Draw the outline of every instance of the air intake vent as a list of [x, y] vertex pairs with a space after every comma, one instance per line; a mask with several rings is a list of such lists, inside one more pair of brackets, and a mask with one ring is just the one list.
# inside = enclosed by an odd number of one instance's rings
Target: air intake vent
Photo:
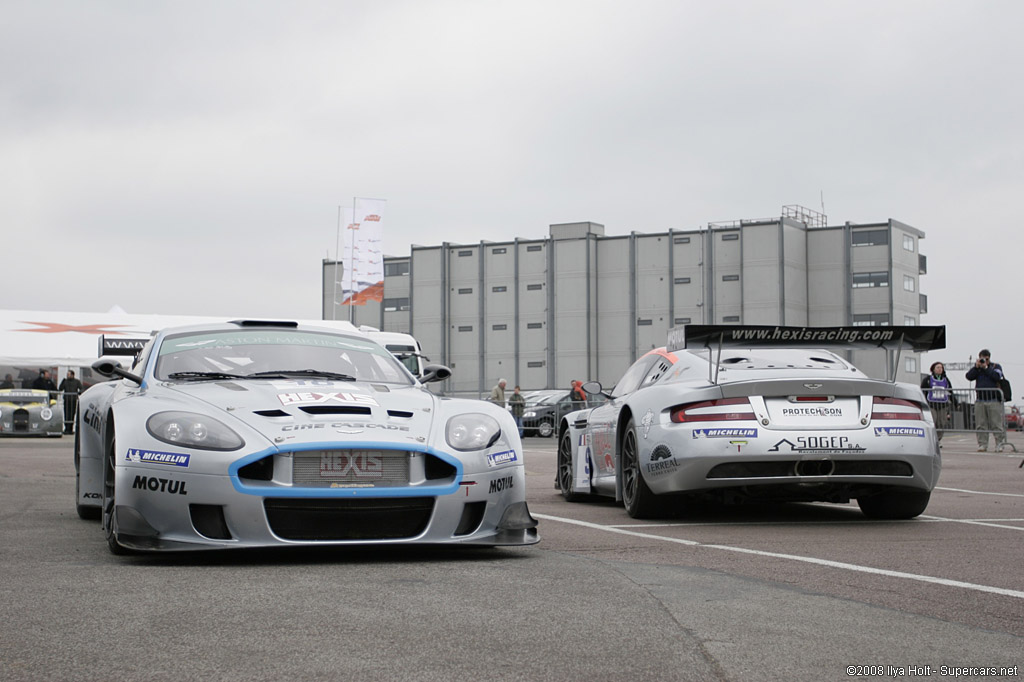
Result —
[[299, 409], [304, 412], [311, 415], [370, 415], [372, 410], [368, 407], [358, 406], [325, 406], [316, 405], [301, 407]]
[[389, 416], [399, 418], [410, 418], [414, 415], [412, 412], [395, 410], [388, 410], [387, 412]]
[[279, 409], [273, 409], [271, 410], [259, 410], [254, 412], [254, 414], [265, 417], [276, 418], [282, 417], [286, 417], [291, 416], [287, 413]]

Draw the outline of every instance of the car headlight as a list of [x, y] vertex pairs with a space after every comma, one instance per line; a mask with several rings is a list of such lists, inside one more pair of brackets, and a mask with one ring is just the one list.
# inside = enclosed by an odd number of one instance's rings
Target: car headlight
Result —
[[460, 451], [468, 451], [485, 449], [495, 443], [501, 435], [501, 430], [497, 421], [488, 415], [476, 413], [457, 415], [449, 420], [446, 429], [446, 441], [453, 448]]
[[169, 444], [208, 450], [226, 451], [237, 450], [243, 446], [244, 442], [240, 436], [223, 423], [209, 416], [186, 412], [162, 412], [149, 417], [146, 426], [148, 432], [156, 439]]
[[40, 411], [40, 416], [43, 421], [48, 421], [52, 418], [53, 414], [51, 408], [42, 408]]
[[536, 412], [534, 411], [526, 411], [528, 412], [524, 412], [523, 417], [526, 418], [531, 418], [536, 416]]

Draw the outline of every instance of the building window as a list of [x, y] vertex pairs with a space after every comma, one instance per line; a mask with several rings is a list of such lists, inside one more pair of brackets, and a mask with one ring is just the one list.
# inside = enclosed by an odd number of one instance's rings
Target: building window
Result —
[[739, 275], [725, 275], [722, 277], [722, 281], [739, 281], [740, 278]]
[[474, 328], [470, 325], [465, 325], [463, 326], [459, 326], [458, 329], [459, 332], [472, 332]]
[[852, 277], [853, 283], [853, 288], [876, 287], [885, 287], [889, 286], [889, 272], [870, 272], [868, 273], [854, 273]]
[[393, 262], [384, 262], [384, 272], [385, 276], [397, 276], [408, 275], [410, 272], [410, 265], [409, 261], [397, 261]]
[[506, 252], [506, 248], [504, 247], [499, 247], [492, 249], [492, 255], [498, 255], [505, 254]]
[[539, 244], [534, 244], [536, 245], [528, 245], [527, 247], [527, 252], [541, 251], [543, 247], [543, 246]]
[[685, 325], [691, 323], [691, 317], [680, 317], [674, 319], [674, 325]]
[[903, 248], [908, 251], [913, 252], [915, 251], [915, 241], [913, 236], [904, 234], [903, 237]]
[[492, 288], [492, 292], [495, 293], [499, 293], [506, 292], [507, 290], [507, 286], [503, 285], [498, 285], [500, 286], [493, 286]]
[[465, 257], [474, 255], [472, 250], [462, 250], [458, 251], [458, 257]]
[[904, 316], [904, 326], [916, 326], [917, 322], [916, 318], [912, 316]]
[[905, 360], [905, 368], [907, 372], [914, 373], [918, 371], [917, 359], [913, 357], [907, 357]]
[[723, 318], [723, 322], [739, 322], [740, 320], [740, 316], [736, 315], [732, 315], [728, 316], [724, 316]]
[[537, 290], [541, 290], [544, 286], [541, 284], [528, 284], [526, 288], [529, 291]]
[[869, 314], [853, 314], [853, 326], [871, 326], [888, 325], [890, 319], [888, 313], [873, 313]]
[[913, 276], [908, 275], [904, 275], [904, 290], [910, 292], [915, 292], [915, 280]]
[[471, 288], [459, 288], [458, 290], [458, 294], [471, 294], [473, 293], [473, 289]]
[[722, 235], [722, 241], [730, 241], [739, 240], [739, 233], [728, 233]]
[[540, 368], [544, 367], [544, 361], [530, 361], [526, 364], [528, 368]]
[[690, 243], [690, 237], [675, 237], [674, 239], [674, 243], [677, 244], [686, 244]]
[[500, 331], [507, 330], [507, 324], [495, 324], [493, 325], [492, 326], [492, 330], [496, 331]]
[[643, 318], [641, 318], [637, 320], [637, 325], [640, 326], [650, 326], [653, 324], [653, 320], [648, 318], [647, 319]]
[[674, 283], [677, 284], [688, 284], [691, 282], [691, 278], [687, 277], [678, 277], [674, 279]]
[[543, 323], [537, 322], [533, 322], [535, 323], [528, 323], [527, 325], [527, 329], [539, 329], [543, 327]]
[[397, 298], [385, 298], [382, 302], [383, 308], [385, 312], [398, 311], [408, 311], [410, 308], [410, 299], [407, 297], [401, 297]]
[[889, 231], [886, 229], [866, 229], [862, 230], [854, 230], [851, 235], [852, 245], [855, 247], [863, 246], [886, 245], [889, 243]]

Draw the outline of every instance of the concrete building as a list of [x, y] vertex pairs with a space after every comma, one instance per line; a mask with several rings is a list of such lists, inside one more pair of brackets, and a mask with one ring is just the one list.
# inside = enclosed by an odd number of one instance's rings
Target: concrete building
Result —
[[[526, 389], [569, 386], [571, 379], [596, 379], [611, 387], [638, 355], [665, 344], [668, 329], [687, 324], [774, 324], [796, 326], [917, 325], [928, 301], [920, 291], [920, 276], [926, 273], [926, 261], [918, 246], [925, 233], [897, 221], [828, 226], [823, 215], [798, 207], [784, 207], [781, 217], [710, 224], [705, 229], [606, 236], [603, 225], [590, 222], [551, 225], [548, 239], [413, 246], [409, 257], [385, 257], [385, 301], [352, 308], [354, 323], [414, 334], [431, 360], [450, 366], [455, 373], [443, 390], [455, 393], [484, 393], [501, 377]], [[349, 307], [337, 305], [333, 290], [338, 264], [323, 261], [324, 319], [347, 319]], [[872, 376], [884, 377], [896, 358], [882, 351], [858, 351], [849, 356], [855, 364]], [[897, 377], [903, 381], [919, 382], [921, 362], [915, 353], [900, 355]]]

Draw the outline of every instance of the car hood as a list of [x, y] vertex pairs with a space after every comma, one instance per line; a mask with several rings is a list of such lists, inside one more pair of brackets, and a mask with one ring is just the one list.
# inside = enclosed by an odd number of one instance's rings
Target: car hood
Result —
[[429, 443], [436, 407], [436, 397], [421, 386], [399, 386], [353, 382], [262, 380], [164, 384], [167, 390], [192, 402], [206, 403], [211, 409], [202, 411], [216, 414], [222, 411], [266, 436], [270, 441], [283, 447], [316, 442], [346, 440], [399, 444]]

